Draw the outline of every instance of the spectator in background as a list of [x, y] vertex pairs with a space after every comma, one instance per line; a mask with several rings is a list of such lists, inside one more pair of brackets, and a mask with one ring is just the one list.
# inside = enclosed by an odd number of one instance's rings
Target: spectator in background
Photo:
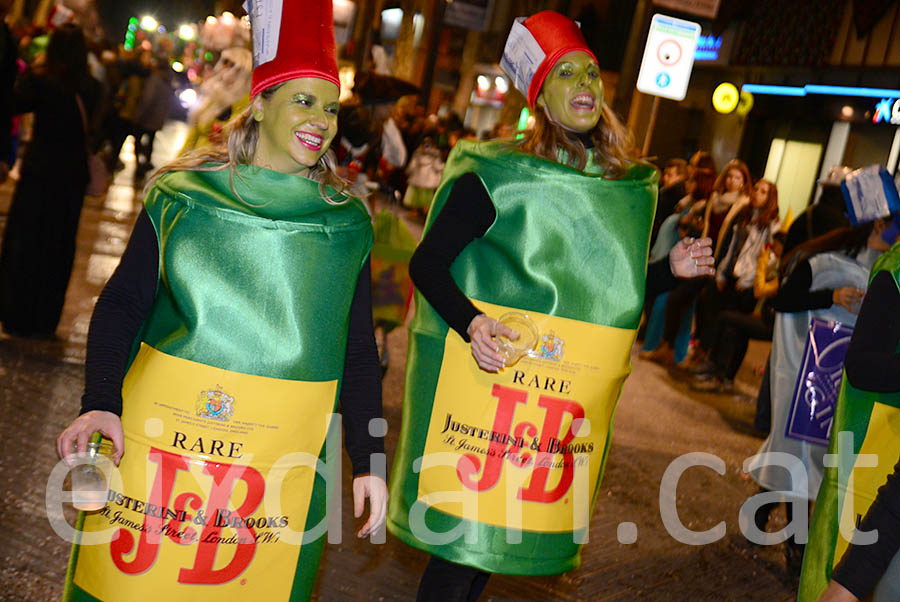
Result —
[[32, 138], [22, 160], [21, 175], [13, 197], [0, 255], [0, 318], [6, 333], [22, 337], [53, 338], [60, 318], [74, 259], [77, 229], [88, 179], [87, 152], [89, 132], [85, 130], [100, 93], [99, 84], [88, 75], [86, 44], [81, 28], [74, 25], [64, 25], [53, 32], [47, 50], [45, 63], [22, 76], [14, 91], [14, 112], [19, 113], [34, 112], [34, 126]]
[[0, 183], [6, 182], [9, 171], [14, 162], [12, 135], [13, 101], [13, 88], [17, 71], [17, 46], [11, 31], [3, 19], [6, 15], [10, 6], [10, 0], [0, 0]]
[[686, 193], [684, 184], [688, 176], [688, 164], [684, 159], [675, 158], [668, 161], [662, 175], [655, 216], [651, 232], [651, 246], [655, 242], [662, 222], [673, 213], [678, 202], [684, 197]]
[[749, 339], [771, 341], [774, 324], [775, 313], [770, 301], [778, 291], [778, 268], [783, 250], [784, 232], [775, 232], [770, 243], [764, 244], [757, 257], [752, 291], [757, 304], [751, 314], [736, 310], [724, 310], [717, 315], [709, 354], [701, 372], [695, 376], [690, 386], [693, 390], [709, 392], [731, 392], [733, 381], [747, 351]]
[[750, 203], [751, 187], [751, 180], [748, 168], [744, 162], [738, 159], [732, 159], [721, 171], [714, 185], [714, 192], [709, 198], [705, 214], [703, 236], [711, 238], [714, 243], [714, 255], [718, 261], [724, 251], [723, 240], [726, 234], [730, 232], [732, 222], [743, 209]]
[[144, 84], [136, 111], [134, 137], [135, 135], [136, 176], [140, 177], [153, 168], [151, 160], [154, 140], [157, 131], [163, 127], [171, 109], [174, 98], [173, 91], [167, 76], [169, 69], [160, 69], [158, 60], [154, 59], [150, 72]]
[[114, 110], [111, 115], [110, 138], [110, 150], [107, 159], [107, 166], [111, 172], [124, 167], [119, 160], [122, 145], [127, 137], [135, 134], [135, 117], [144, 82], [149, 74], [153, 59], [151, 51], [141, 51], [137, 59], [129, 58], [119, 61], [118, 66], [120, 81], [114, 102]]
[[757, 304], [757, 298], [754, 292], [754, 284], [760, 251], [772, 240], [772, 235], [780, 228], [777, 186], [767, 180], [761, 179], [755, 184], [750, 202], [735, 218], [730, 232], [721, 234], [722, 241], [727, 241], [727, 249], [718, 265], [715, 281], [706, 285], [700, 297], [697, 313], [696, 330], [698, 341], [695, 356], [701, 358], [687, 369], [693, 372], [710, 372], [714, 366], [712, 359], [707, 356], [717, 336], [716, 327], [719, 312], [736, 311], [743, 314], [751, 314]]
[[249, 106], [253, 65], [251, 51], [242, 47], [224, 49], [211, 74], [199, 85], [199, 100], [188, 116], [188, 122], [191, 127], [182, 151], [184, 152], [205, 146], [215, 145], [224, 140], [222, 127], [228, 120], [244, 111]]

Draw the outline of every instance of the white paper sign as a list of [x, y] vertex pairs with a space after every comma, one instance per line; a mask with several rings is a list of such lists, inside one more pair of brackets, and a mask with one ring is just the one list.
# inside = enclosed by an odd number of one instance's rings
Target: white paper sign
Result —
[[242, 5], [250, 17], [253, 40], [253, 50], [254, 68], [274, 59], [277, 54], [281, 25], [283, 0], [248, 0]]
[[518, 17], [514, 22], [507, 41], [500, 64], [501, 69], [513, 80], [514, 87], [527, 96], [528, 87], [536, 71], [546, 56], [544, 52], [529, 30], [522, 23], [525, 17]]
[[685, 97], [694, 61], [694, 56], [701, 28], [698, 23], [687, 21], [656, 13], [652, 19], [637, 82], [637, 89], [646, 94], [654, 95], [680, 101]]

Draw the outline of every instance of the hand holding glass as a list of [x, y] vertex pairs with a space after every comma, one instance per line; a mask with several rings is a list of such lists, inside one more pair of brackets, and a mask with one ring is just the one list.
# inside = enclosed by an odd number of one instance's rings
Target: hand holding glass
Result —
[[535, 323], [526, 314], [514, 311], [503, 314], [497, 321], [520, 335], [518, 339], [512, 340], [500, 334], [496, 335], [495, 340], [498, 346], [498, 350], [506, 359], [505, 366], [512, 366], [524, 356], [534, 349], [538, 339], [538, 329]]
[[112, 446], [110, 442], [103, 440], [88, 442], [86, 452], [75, 452], [74, 459], [75, 464], [70, 472], [72, 492], [72, 503], [75, 508], [84, 511], [94, 511], [102, 509], [106, 504], [109, 487], [109, 481], [108, 474], [112, 467], [112, 462], [108, 457], [112, 451]]

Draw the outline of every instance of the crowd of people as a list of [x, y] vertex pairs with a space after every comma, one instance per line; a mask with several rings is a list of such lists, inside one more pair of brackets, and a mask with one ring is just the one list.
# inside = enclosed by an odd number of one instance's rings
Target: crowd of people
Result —
[[[751, 340], [773, 341], [757, 398], [756, 428], [767, 436], [748, 472], [762, 492], [778, 492], [791, 520], [799, 507], [808, 513], [819, 495], [818, 530], [834, 529], [841, 480], [825, 468], [826, 447], [785, 435], [811, 317], [858, 326], [847, 359], [844, 404], [896, 393], [897, 298], [899, 229], [891, 215], [852, 226], [845, 211], [841, 168], [822, 181], [816, 200], [790, 223], [780, 221], [778, 186], [732, 158], [720, 171], [708, 151], [656, 167], [635, 154], [628, 132], [604, 102], [598, 63], [576, 22], [546, 10], [514, 24], [504, 68], [534, 113], [536, 124], [519, 138], [499, 129], [482, 141], [454, 113], [440, 118], [366, 71], [358, 75], [353, 98], [340, 104], [331, 1], [284, 5], [279, 27], [290, 29], [313, 19], [318, 34], [286, 40], [274, 57], [240, 48], [225, 49], [201, 86], [201, 103], [187, 116], [192, 130], [182, 155], [162, 167], [151, 163], [154, 136], [171, 113], [171, 72], [150, 52], [93, 48], [76, 24], [56, 26], [43, 50], [30, 37], [2, 73], [12, 81], [1, 116], [34, 114], [0, 254], [0, 321], [9, 336], [53, 338], [70, 276], [81, 209], [96, 154], [115, 172], [124, 138], [134, 136], [138, 178], [151, 171], [143, 208], [120, 264], [98, 299], [91, 323], [82, 411], [57, 439], [59, 457], [69, 459], [99, 433], [111, 440], [128, 495], [198, 509], [205, 500], [230, 508], [232, 491], [205, 493], [191, 483], [149, 491], [148, 470], [176, 472], [194, 462], [220, 483], [242, 480], [244, 505], [261, 500], [278, 455], [325, 456], [329, 414], [340, 406], [353, 473], [353, 498], [358, 516], [368, 499], [371, 513], [358, 534], [364, 538], [384, 526], [405, 543], [431, 555], [418, 589], [418, 600], [477, 600], [493, 573], [547, 575], [577, 568], [583, 529], [563, 499], [573, 481], [572, 448], [589, 457], [593, 504], [635, 335], [644, 342], [639, 357], [663, 364], [698, 392], [730, 393]], [[371, 460], [383, 454], [379, 363], [372, 317], [374, 234], [365, 192], [376, 187], [426, 223], [408, 270], [417, 291], [407, 366], [403, 424], [391, 481]], [[167, 577], [168, 559], [138, 532], [162, 527], [162, 510], [105, 546], [74, 546], [66, 595], [116, 599], [124, 573], [133, 593]], [[858, 599], [872, 591], [897, 549], [897, 468], [862, 522], [885, 529], [888, 543], [874, 550], [852, 547], [834, 573], [807, 560], [808, 599]], [[159, 412], [198, 441], [214, 432], [201, 418], [227, 422], [234, 410], [229, 391], [239, 391], [254, 420], [243, 438], [253, 461], [236, 478], [207, 456], [171, 443], [171, 434], [146, 431], [145, 418]], [[291, 557], [282, 546], [237, 548], [242, 571], [274, 571], [293, 601], [311, 596], [322, 548], [322, 537]], [[504, 319], [526, 314], [536, 333], [531, 354], [558, 395], [532, 403], [507, 370], [520, 359], [507, 346], [525, 335]], [[312, 474], [294, 482], [283, 520], [312, 523], [325, 516], [327, 477]], [[450, 430], [480, 429], [490, 449], [464, 454], [450, 470], [420, 465], [425, 455], [456, 451]], [[227, 587], [226, 569], [213, 569], [216, 543], [200, 551], [186, 581]], [[474, 515], [432, 499], [453, 488], [481, 497]], [[799, 574], [806, 540], [792, 535], [784, 547], [788, 566]], [[787, 454], [799, 461], [809, 478], [799, 484], [771, 457]], [[536, 67], [514, 49], [524, 35], [547, 52]], [[506, 463], [533, 471], [520, 488], [505, 480]], [[479, 536], [439, 542], [422, 536], [462, 528]], [[13, 143], [0, 139], [0, 176], [14, 163]], [[223, 532], [204, 523], [201, 544], [173, 534], [175, 543], [205, 545]], [[504, 510], [517, 487], [517, 499], [536, 503], [519, 516]], [[752, 518], [766, 532], [774, 503], [762, 505]], [[299, 395], [305, 400], [301, 421], [284, 421]], [[231, 528], [241, 537], [249, 532], [243, 505]], [[589, 394], [566, 400], [563, 382], [575, 382]], [[831, 562], [835, 545], [821, 544], [813, 554]], [[569, 366], [556, 374], [563, 341]], [[101, 516], [87, 513], [84, 524], [99, 528]], [[496, 400], [496, 415], [485, 416], [485, 400]], [[159, 410], [159, 395], [176, 405]]]

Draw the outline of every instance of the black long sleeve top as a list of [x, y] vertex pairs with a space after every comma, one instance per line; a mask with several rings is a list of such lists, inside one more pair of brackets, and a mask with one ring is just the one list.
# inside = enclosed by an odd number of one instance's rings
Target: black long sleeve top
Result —
[[[409, 269], [414, 284], [449, 326], [468, 342], [467, 328], [474, 317], [481, 313], [459, 288], [450, 274], [450, 266], [462, 250], [475, 239], [483, 236], [496, 219], [496, 211], [486, 189], [480, 179], [471, 171], [459, 177], [454, 183], [446, 203], [412, 257]], [[674, 287], [678, 280], [671, 272], [668, 257], [648, 265], [648, 296], [659, 294]]]
[[[861, 307], [845, 361], [846, 376], [852, 385], [862, 390], [887, 393], [900, 391], [900, 356], [897, 352], [900, 338], [900, 293], [890, 273], [880, 272], [872, 281]], [[858, 528], [862, 531], [878, 530], [878, 539], [875, 544], [864, 546], [851, 545], [832, 573], [832, 578], [861, 600], [870, 594], [900, 548], [900, 461], [898, 461]]]
[[[98, 298], [89, 328], [84, 392], [81, 413], [93, 410], [106, 410], [121, 416], [122, 406], [121, 388], [132, 344], [151, 308], [155, 295], [159, 269], [159, 249], [155, 230], [148, 215], [142, 210], [120, 263]], [[351, 306], [347, 347], [341, 391], [342, 420], [346, 436], [346, 445], [355, 475], [369, 473], [371, 453], [384, 453], [383, 439], [370, 436], [368, 429], [369, 420], [382, 417], [380, 370], [374, 336], [371, 308], [371, 267], [368, 259], [359, 276]]]

